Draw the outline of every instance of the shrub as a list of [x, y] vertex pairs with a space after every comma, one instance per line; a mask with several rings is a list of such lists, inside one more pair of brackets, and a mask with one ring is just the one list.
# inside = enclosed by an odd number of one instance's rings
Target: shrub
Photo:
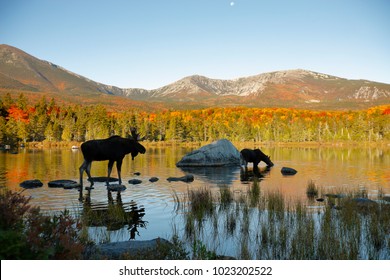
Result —
[[79, 238], [80, 226], [79, 222], [75, 221], [66, 210], [58, 215], [46, 216], [41, 213], [39, 207], [33, 207], [29, 205], [30, 199], [25, 197], [19, 193], [9, 191], [5, 191], [0, 194], [0, 259], [81, 259], [84, 248], [83, 241]]

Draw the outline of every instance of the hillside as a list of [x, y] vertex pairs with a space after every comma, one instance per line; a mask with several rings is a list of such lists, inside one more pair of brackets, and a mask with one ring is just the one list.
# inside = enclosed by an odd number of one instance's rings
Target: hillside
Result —
[[190, 76], [164, 87], [146, 92], [142, 94], [129, 91], [125, 95], [131, 98], [141, 100], [153, 99], [157, 100], [189, 102], [208, 102], [218, 104], [232, 104], [252, 106], [288, 106], [305, 108], [310, 107], [321, 107], [325, 106], [337, 108], [360, 106], [364, 107], [379, 104], [385, 104], [390, 102], [390, 85], [363, 80], [350, 80], [305, 70], [289, 70], [262, 74], [233, 80], [223, 80], [211, 79], [201, 76]]
[[26, 92], [31, 97], [44, 95], [72, 103], [94, 104], [103, 103], [114, 107], [117, 105], [125, 108], [131, 106], [144, 109], [173, 108], [186, 108], [220, 106], [280, 107], [342, 109], [367, 108], [372, 106], [390, 103], [390, 85], [366, 80], [351, 80], [305, 70], [290, 70], [267, 73], [230, 80], [211, 79], [203, 76], [196, 75], [187, 77], [158, 89], [149, 90], [133, 88], [125, 89], [96, 82], [72, 72], [52, 63], [34, 57], [16, 48], [6, 45], [0, 45], [0, 92]]

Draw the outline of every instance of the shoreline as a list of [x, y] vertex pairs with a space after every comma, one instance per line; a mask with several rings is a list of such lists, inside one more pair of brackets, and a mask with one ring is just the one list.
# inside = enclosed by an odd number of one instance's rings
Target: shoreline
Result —
[[[232, 141], [233, 145], [239, 148], [244, 147], [250, 148], [261, 147], [297, 147], [308, 148], [331, 147], [337, 148], [358, 147], [365, 147], [376, 148], [374, 147], [390, 148], [390, 141], [380, 141], [376, 142], [370, 141], [360, 141], [362, 142], [352, 141], [320, 142], [316, 141], [308, 142], [266, 142], [244, 141]], [[190, 142], [180, 141], [161, 141], [157, 142], [153, 141], [142, 141], [142, 144], [146, 147], [150, 148], [169, 147], [177, 146], [180, 147], [189, 147], [198, 148], [213, 142], [213, 141]], [[39, 149], [52, 148], [66, 148], [79, 147], [84, 142], [51, 142], [46, 141], [42, 142], [28, 142], [23, 147], [32, 149], [35, 148]]]

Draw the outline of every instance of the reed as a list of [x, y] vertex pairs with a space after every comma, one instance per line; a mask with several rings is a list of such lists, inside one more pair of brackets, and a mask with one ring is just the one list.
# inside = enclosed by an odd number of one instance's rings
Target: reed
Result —
[[306, 194], [308, 198], [313, 198], [318, 196], [318, 189], [315, 184], [313, 180], [310, 180], [308, 183], [306, 191]]
[[[390, 205], [382, 200], [375, 202], [360, 199], [367, 198], [367, 193], [361, 190], [340, 195], [329, 195], [321, 208], [314, 211], [308, 208], [306, 204], [298, 201], [291, 204], [287, 198], [279, 192], [262, 192], [258, 182], [253, 182], [246, 192], [236, 196], [228, 187], [221, 187], [216, 194], [205, 188], [188, 192], [189, 199], [184, 212], [186, 222], [185, 231], [194, 240], [198, 239], [205, 244], [210, 244], [210, 232], [214, 242], [221, 244], [236, 244], [234, 250], [230, 254], [239, 259], [324, 259], [328, 260], [337, 259], [390, 259]], [[312, 188], [318, 190], [313, 181], [309, 181], [308, 187]], [[203, 248], [202, 251], [211, 251]]]

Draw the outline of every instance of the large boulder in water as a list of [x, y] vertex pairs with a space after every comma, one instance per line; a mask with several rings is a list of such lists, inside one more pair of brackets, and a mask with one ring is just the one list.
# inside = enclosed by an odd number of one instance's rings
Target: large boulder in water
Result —
[[231, 142], [225, 139], [221, 139], [191, 152], [184, 156], [176, 165], [178, 167], [194, 167], [217, 166], [240, 166], [240, 153]]

